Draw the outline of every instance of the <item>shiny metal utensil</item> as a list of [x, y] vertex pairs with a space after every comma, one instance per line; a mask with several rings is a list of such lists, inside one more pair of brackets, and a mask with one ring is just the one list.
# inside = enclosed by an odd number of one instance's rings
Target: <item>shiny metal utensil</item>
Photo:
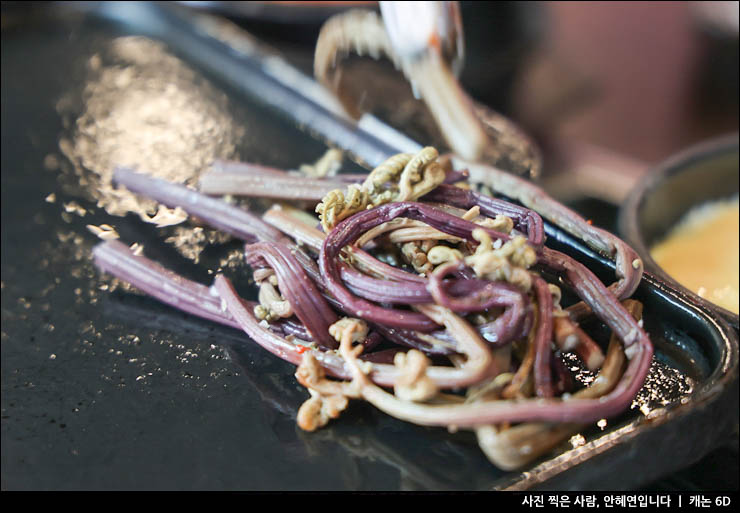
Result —
[[380, 3], [382, 18], [392, 50], [402, 70], [411, 84], [415, 96], [425, 101], [445, 138], [456, 153], [465, 159], [478, 160], [484, 152], [489, 139], [471, 104], [457, 79], [464, 61], [464, 48], [463, 31], [458, 2], [417, 2], [413, 3], [385, 1]]
[[341, 59], [348, 54], [368, 55], [377, 59], [383, 56], [389, 58], [409, 82], [416, 97], [423, 100], [451, 152], [463, 160], [494, 165], [515, 174], [538, 177], [541, 166], [540, 151], [532, 140], [509, 119], [474, 101], [465, 91], [457, 79], [456, 73], [460, 71], [464, 56], [463, 31], [458, 2], [380, 2], [382, 18], [373, 11], [355, 10], [344, 12], [329, 19], [323, 26], [316, 45], [314, 72], [316, 79], [333, 92], [342, 102], [349, 116], [359, 119], [362, 114], [340, 86]]
[[459, 76], [463, 65], [465, 52], [462, 21], [460, 13], [459, 2], [451, 1], [397, 2], [393, 1], [379, 1], [384, 24], [394, 50], [403, 61], [411, 61], [422, 58], [429, 53], [438, 52], [449, 66], [455, 76]]

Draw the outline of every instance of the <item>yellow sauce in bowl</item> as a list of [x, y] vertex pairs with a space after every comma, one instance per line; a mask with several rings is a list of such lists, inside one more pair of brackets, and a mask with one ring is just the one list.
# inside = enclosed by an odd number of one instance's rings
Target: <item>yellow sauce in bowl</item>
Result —
[[736, 314], [739, 312], [739, 269], [740, 265], [739, 222], [740, 217], [737, 196], [732, 200], [709, 203], [692, 209], [671, 231], [665, 239], [651, 249], [651, 257], [664, 271], [681, 284], [701, 297]]

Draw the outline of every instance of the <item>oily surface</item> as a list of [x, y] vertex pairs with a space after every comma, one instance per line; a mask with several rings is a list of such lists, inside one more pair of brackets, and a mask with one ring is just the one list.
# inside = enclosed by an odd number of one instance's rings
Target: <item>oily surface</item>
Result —
[[[412, 426], [382, 415], [366, 404], [354, 403], [340, 419], [318, 433], [305, 433], [295, 426], [295, 413], [308, 394], [293, 378], [294, 368], [260, 349], [239, 332], [183, 315], [100, 274], [90, 262], [90, 249], [99, 241], [86, 227], [110, 225], [126, 244], [139, 243], [147, 256], [192, 279], [209, 284], [215, 272], [224, 271], [247, 299], [251, 296], [248, 271], [240, 257], [240, 244], [187, 222], [161, 227], [142, 221], [137, 209], [122, 218], [106, 199], [111, 190], [101, 186], [113, 161], [127, 157], [144, 170], [172, 179], [189, 180], [209, 158], [238, 158], [289, 169], [318, 158], [327, 149], [259, 106], [235, 99], [156, 44], [76, 15], [3, 30], [2, 61], [2, 489], [421, 490], [490, 489], [517, 476], [496, 470], [481, 454], [472, 435]], [[671, 376], [651, 382], [622, 423], [691, 392], [694, 380], [665, 362], [658, 362], [652, 377]], [[617, 422], [600, 425], [568, 442], [564, 449], [575, 447], [616, 426]], [[157, 57], [171, 73], [166, 79], [150, 62]], [[135, 101], [136, 91], [146, 87], [148, 92]], [[151, 80], [144, 85], [130, 77]]]
[[[198, 169], [197, 158], [240, 157], [287, 168], [318, 159], [326, 147], [305, 137], [293, 127], [272, 122], [263, 110], [226, 101], [221, 97], [205, 108], [205, 98], [214, 88], [199, 76], [177, 76], [161, 85], [164, 99], [191, 92], [166, 88], [203, 88], [200, 104], [185, 105], [197, 124], [178, 126], [180, 139], [164, 140], [165, 149], [205, 153], [189, 160], [175, 156], [178, 166], [159, 161], [162, 147], [133, 145], [142, 129], [152, 132], [171, 121], [134, 119], [130, 132], [120, 117], [113, 123], [114, 108], [100, 109], [86, 100], [100, 101], [97, 81], [90, 84], [90, 58], [107, 54], [131, 36], [97, 28], [75, 18], [62, 24], [42, 24], [33, 31], [3, 32], [2, 115], [2, 489], [119, 489], [362, 490], [485, 488], [497, 476], [469, 436], [452, 439], [442, 430], [431, 432], [389, 419], [358, 403], [351, 414], [323, 432], [305, 435], [296, 425], [294, 415], [308, 394], [293, 378], [294, 368], [262, 350], [240, 333], [180, 314], [101, 275], [90, 262], [90, 249], [99, 241], [85, 226], [110, 224], [127, 244], [142, 243], [145, 254], [189, 277], [208, 284], [219, 268], [234, 278], [249, 299], [251, 292], [237, 242], [214, 238], [205, 230], [184, 223], [164, 228], [142, 222], [137, 215], [111, 216], [99, 202], [101, 190], [91, 186], [103, 175], [86, 168], [107, 169], [108, 162], [99, 147], [86, 147], [76, 123], [82, 118], [86, 139], [114, 128], [124, 132], [114, 150], [163, 171], [182, 171], [186, 164]], [[237, 140], [221, 131], [224, 118], [245, 128]], [[212, 121], [214, 138], [198, 146], [203, 120]], [[431, 459], [453, 462], [457, 475], [425, 464]], [[145, 105], [137, 103], [133, 111], [140, 116]]]

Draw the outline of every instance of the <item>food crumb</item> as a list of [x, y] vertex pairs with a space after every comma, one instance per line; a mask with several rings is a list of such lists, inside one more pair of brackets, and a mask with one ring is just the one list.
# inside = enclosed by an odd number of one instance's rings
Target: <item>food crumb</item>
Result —
[[582, 434], [578, 434], [573, 436], [572, 436], [569, 441], [573, 448], [575, 448], [585, 444], [586, 441], [584, 436]]
[[43, 165], [46, 170], [52, 171], [57, 170], [60, 166], [59, 160], [55, 154], [49, 154], [45, 156], [43, 161]]
[[130, 248], [135, 256], [141, 256], [143, 253], [144, 246], [139, 243], [135, 243], [130, 246]]
[[81, 206], [76, 202], [72, 201], [63, 205], [65, 212], [70, 213], [75, 213], [81, 217], [82, 217], [87, 213], [86, 209]]
[[188, 217], [186, 212], [181, 207], [177, 207], [173, 209], [169, 209], [161, 205], [160, 205], [155, 216], [144, 219], [147, 222], [154, 224], [160, 228], [179, 224], [185, 221]]
[[107, 240], [118, 239], [119, 235], [113, 227], [104, 223], [103, 225], [99, 226], [91, 225], [87, 225], [88, 230], [92, 233], [98, 237], [103, 240]]

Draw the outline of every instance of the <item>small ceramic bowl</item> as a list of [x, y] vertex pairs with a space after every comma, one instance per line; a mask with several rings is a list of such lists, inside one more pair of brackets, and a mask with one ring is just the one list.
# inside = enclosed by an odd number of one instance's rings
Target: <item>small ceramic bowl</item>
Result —
[[619, 214], [619, 228], [621, 235], [642, 257], [647, 271], [654, 273], [686, 294], [697, 302], [717, 311], [733, 326], [738, 330], [738, 315], [705, 300], [684, 287], [657, 265], [650, 255], [649, 249], [663, 238], [674, 225], [692, 208], [710, 201], [731, 198], [738, 194], [739, 171], [738, 150], [738, 133], [695, 145], [662, 163], [644, 177], [630, 193]]

